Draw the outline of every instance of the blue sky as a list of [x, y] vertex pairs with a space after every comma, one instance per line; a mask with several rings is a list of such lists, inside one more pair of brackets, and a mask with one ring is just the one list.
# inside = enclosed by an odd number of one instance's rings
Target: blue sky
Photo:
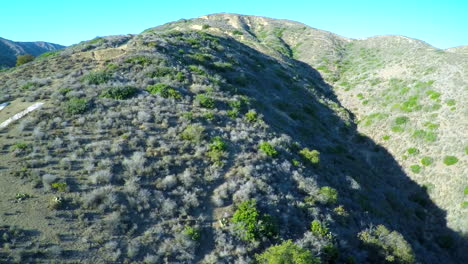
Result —
[[226, 1], [222, 0], [214, 1], [209, 0], [203, 1], [167, 0], [163, 1], [151, 0], [114, 1], [84, 0], [77, 1], [55, 0], [25, 0], [21, 1], [2, 1], [0, 8], [0, 37], [18, 41], [33, 41], [40, 40], [68, 45], [99, 36], [133, 33], [139, 33], [148, 28], [183, 18], [192, 18], [208, 14], [224, 12], [264, 16], [299, 21], [315, 28], [326, 30], [349, 38], [361, 38], [387, 34], [402, 35], [422, 40], [438, 48], [447, 48], [468, 44], [468, 1], [464, 0], [396, 0], [390, 1], [380, 0], [326, 0], [316, 1], [276, 0], [262, 1], [246, 0]]

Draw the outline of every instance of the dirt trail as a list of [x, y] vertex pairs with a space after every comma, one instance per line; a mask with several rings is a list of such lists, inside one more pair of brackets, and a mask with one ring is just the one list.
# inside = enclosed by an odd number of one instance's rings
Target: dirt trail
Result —
[[29, 106], [24, 110], [15, 114], [7, 119], [1, 123], [0, 124], [0, 129], [7, 127], [9, 124], [15, 121], [20, 119], [29, 113], [41, 107], [44, 103], [42, 102], [38, 102], [31, 105]]

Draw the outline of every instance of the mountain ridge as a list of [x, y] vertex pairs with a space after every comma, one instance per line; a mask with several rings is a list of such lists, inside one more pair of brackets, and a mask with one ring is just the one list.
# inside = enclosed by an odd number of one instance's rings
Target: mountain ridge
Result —
[[34, 56], [38, 56], [46, 52], [62, 49], [66, 46], [61, 45], [42, 41], [28, 42], [18, 42], [6, 39], [0, 37], [0, 67], [11, 67], [15, 66], [16, 62], [16, 57], [20, 55], [29, 54]]

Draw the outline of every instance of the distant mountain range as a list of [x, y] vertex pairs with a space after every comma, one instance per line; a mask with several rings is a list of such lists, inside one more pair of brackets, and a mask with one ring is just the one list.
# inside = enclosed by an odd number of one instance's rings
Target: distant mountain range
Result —
[[11, 67], [15, 66], [16, 62], [16, 57], [19, 55], [30, 54], [34, 56], [38, 56], [45, 52], [57, 50], [64, 48], [64, 46], [57, 44], [39, 41], [35, 42], [17, 42], [5, 39], [0, 37], [0, 68], [5, 67]]

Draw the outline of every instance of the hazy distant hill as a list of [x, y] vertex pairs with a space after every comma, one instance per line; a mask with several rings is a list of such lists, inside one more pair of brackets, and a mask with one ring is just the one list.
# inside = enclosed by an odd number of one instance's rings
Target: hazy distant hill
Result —
[[11, 102], [0, 113], [0, 124], [14, 114], [42, 101], [44, 106], [0, 131], [0, 263], [287, 263], [293, 259], [300, 263], [467, 263], [466, 213], [467, 209], [466, 150], [466, 58], [459, 54], [437, 50], [423, 42], [400, 36], [380, 36], [362, 40], [349, 39], [291, 21], [230, 14], [217, 14], [189, 20], [181, 20], [146, 30], [140, 34], [104, 37], [83, 42], [29, 63], [0, 73], [0, 103]]
[[43, 53], [57, 50], [62, 49], [66, 46], [45, 42], [17, 42], [1, 38], [0, 39], [0, 67], [11, 67], [15, 66], [16, 62], [16, 57], [19, 55], [30, 54], [34, 56], [37, 56]]

